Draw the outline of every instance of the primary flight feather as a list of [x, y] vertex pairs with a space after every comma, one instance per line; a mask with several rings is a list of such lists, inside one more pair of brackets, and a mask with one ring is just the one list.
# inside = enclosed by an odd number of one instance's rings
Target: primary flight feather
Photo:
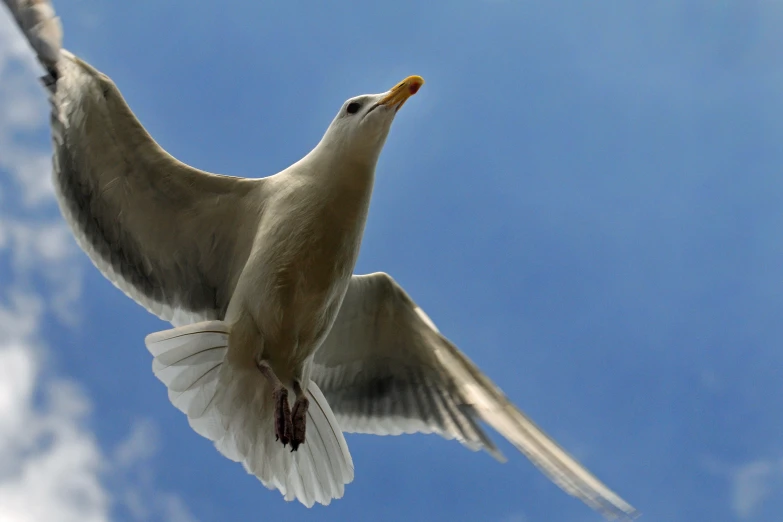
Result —
[[501, 461], [503, 457], [479, 425], [480, 420], [497, 430], [557, 484], [609, 518], [630, 518], [639, 514], [563, 450], [510, 401], [458, 348], [445, 338], [403, 289], [388, 274], [353, 275], [368, 211], [377, 160], [397, 111], [424, 83], [419, 76], [410, 76], [386, 93], [354, 97], [345, 102], [315, 148], [298, 162], [270, 177], [253, 180], [206, 173], [176, 160], [162, 149], [143, 128], [109, 78], [61, 47], [62, 29], [48, 0], [4, 0], [48, 73], [43, 79], [52, 105], [54, 182], [60, 207], [80, 246], [106, 277], [143, 307], [176, 327], [147, 337], [155, 375], [167, 386], [170, 401], [187, 415], [190, 425], [230, 459], [240, 462], [266, 486], [308, 506], [342, 497], [345, 485], [353, 480], [354, 466], [342, 432], [379, 434], [436, 433], [475, 449], [483, 448]]

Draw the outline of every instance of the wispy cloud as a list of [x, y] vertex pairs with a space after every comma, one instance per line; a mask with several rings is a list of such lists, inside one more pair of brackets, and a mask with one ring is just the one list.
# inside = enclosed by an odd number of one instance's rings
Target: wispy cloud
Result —
[[738, 465], [731, 465], [712, 457], [704, 459], [703, 463], [704, 469], [713, 475], [722, 477], [726, 479], [729, 491], [727, 497], [729, 506], [736, 520], [745, 521], [764, 520], [762, 513], [766, 504], [773, 499], [778, 498], [783, 494], [783, 460], [772, 456], [753, 459]]
[[772, 493], [771, 484], [772, 479], [780, 472], [774, 462], [767, 460], [758, 460], [741, 466], [734, 471], [732, 475], [732, 508], [740, 520], [749, 520], [758, 506]]
[[179, 496], [171, 492], [161, 491], [155, 482], [154, 459], [160, 452], [160, 435], [155, 424], [147, 420], [138, 420], [133, 426], [129, 434], [113, 451], [111, 459], [118, 500], [129, 512], [136, 521], [156, 520], [160, 519], [172, 522], [196, 522], [196, 519]]
[[3, 193], [3, 200], [21, 200], [24, 206], [30, 207], [51, 202], [53, 189], [49, 180], [51, 169], [51, 155], [48, 150], [29, 143], [29, 134], [40, 129], [45, 122], [47, 102], [41, 89], [35, 85], [35, 78], [43, 73], [36, 63], [32, 54], [4, 7], [0, 16], [0, 76], [3, 80], [0, 85], [0, 169], [11, 175], [19, 190], [15, 194]]
[[503, 521], [501, 522], [529, 522], [529, 520], [525, 515], [524, 513], [520, 512], [509, 515], [501, 520]]
[[0, 520], [18, 522], [49, 520], [65, 521], [109, 521], [113, 504], [122, 504], [137, 521], [161, 519], [182, 522], [192, 522], [196, 520], [180, 497], [173, 493], [159, 490], [155, 482], [153, 460], [159, 450], [159, 436], [154, 424], [144, 419], [135, 423], [128, 436], [111, 451], [105, 453], [87, 423], [92, 405], [81, 388], [73, 381], [48, 375], [45, 365], [47, 349], [37, 337], [45, 307], [41, 299], [25, 294], [13, 294], [8, 304], [0, 307], [0, 331], [4, 333], [0, 346]]
[[85, 522], [112, 520], [115, 507], [123, 505], [137, 521], [165, 519], [174, 522], [196, 521], [179, 495], [161, 490], [155, 482], [153, 460], [160, 447], [156, 427], [149, 421], [139, 420], [124, 440], [111, 450], [103, 447], [89, 426], [92, 404], [83, 387], [73, 380], [55, 375], [49, 361], [44, 324], [52, 319], [73, 327], [78, 321], [82, 266], [87, 266], [56, 209], [51, 183], [51, 155], [48, 141], [40, 137], [46, 132], [48, 108], [43, 91], [35, 81], [41, 72], [5, 10], [0, 7], [0, 267], [0, 365], [0, 519], [4, 522], [62, 521]]
[[113, 455], [113, 459], [116, 465], [121, 469], [132, 469], [137, 463], [147, 461], [157, 453], [159, 446], [159, 439], [156, 427], [150, 421], [140, 421], [135, 423], [130, 433], [126, 439], [115, 448]]
[[[110, 498], [99, 480], [104, 464], [98, 443], [85, 426], [85, 419], [90, 410], [89, 402], [77, 386], [70, 381], [44, 376], [42, 367], [45, 351], [36, 334], [44, 308], [40, 300], [29, 295], [11, 295], [11, 302], [0, 308], [0, 330], [3, 334], [0, 344], [0, 520], [19, 522], [47, 520], [70, 521], [108, 521]], [[36, 400], [39, 394], [43, 395], [43, 401]]]

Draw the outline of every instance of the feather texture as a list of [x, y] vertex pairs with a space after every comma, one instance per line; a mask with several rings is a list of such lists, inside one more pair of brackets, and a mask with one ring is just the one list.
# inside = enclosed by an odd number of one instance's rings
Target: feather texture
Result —
[[[150, 335], [145, 342], [154, 357], [153, 372], [166, 385], [171, 402], [186, 415], [194, 430], [214, 442], [218, 450], [290, 500], [296, 499], [308, 506], [341, 497], [353, 476], [353, 464], [341, 431], [388, 435], [417, 432], [436, 433], [504, 459], [477, 422], [484, 421], [503, 435], [564, 490], [611, 518], [633, 517], [639, 513], [586, 470], [509, 401], [501, 391], [435, 327], [431, 320], [386, 273], [350, 277], [358, 251], [371, 193], [374, 167], [397, 109], [424, 81], [412, 76], [387, 93], [365, 96], [368, 118], [350, 119], [342, 109], [315, 150], [278, 175], [257, 180], [210, 174], [184, 164], [165, 152], [142, 127], [111, 79], [61, 47], [63, 30], [49, 0], [4, 0], [47, 73], [43, 80], [50, 98], [55, 189], [61, 209], [81, 248], [112, 283], [155, 315], [182, 327]], [[303, 367], [315, 351], [308, 388], [307, 442], [292, 454], [274, 440], [271, 384], [248, 362], [262, 350], [278, 350], [276, 360], [292, 361], [291, 352], [307, 352], [282, 372], [305, 374]], [[239, 329], [254, 332], [231, 350], [230, 311], [246, 319]], [[349, 288], [331, 330], [319, 349], [321, 327], [331, 320], [346, 282]], [[297, 318], [298, 324], [280, 325], [284, 316]], [[294, 338], [293, 345], [279, 341]]]
[[48, 74], [43, 80], [50, 98], [53, 145], [53, 180], [59, 205], [78, 243], [99, 270], [117, 287], [158, 317], [178, 325], [223, 317], [241, 272], [249, 256], [266, 197], [266, 180], [234, 177], [207, 173], [176, 160], [158, 145], [138, 120], [111, 79], [61, 47], [62, 32], [59, 20], [49, 0], [4, 0]]
[[225, 360], [229, 345], [230, 328], [222, 321], [208, 321], [150, 334], [144, 342], [154, 357], [153, 372], [168, 387], [170, 401], [186, 415], [195, 431], [214, 442], [219, 451], [232, 460], [240, 462], [268, 488], [280, 490], [286, 500], [297, 500], [309, 507], [316, 503], [329, 504], [333, 498], [342, 498], [345, 485], [354, 479], [353, 463], [343, 435], [327, 402], [315, 383], [309, 383], [308, 392], [311, 403], [307, 416], [308, 430], [307, 442], [296, 452], [290, 452], [274, 439], [272, 394], [268, 383], [259, 372], [238, 370]]
[[458, 349], [440, 334], [432, 321], [391, 277], [383, 272], [353, 277], [336, 322], [314, 358], [312, 379], [318, 383], [344, 431], [384, 435], [417, 432], [432, 433], [456, 439], [471, 449], [484, 448], [500, 460], [502, 456], [477, 424], [478, 420], [484, 421], [506, 438], [558, 485], [610, 519], [636, 517], [638, 512], [590, 473], [509, 401], [499, 388]]

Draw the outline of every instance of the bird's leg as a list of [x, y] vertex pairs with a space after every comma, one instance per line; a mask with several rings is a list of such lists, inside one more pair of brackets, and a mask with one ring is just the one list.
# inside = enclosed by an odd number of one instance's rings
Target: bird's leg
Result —
[[309, 400], [302, 388], [299, 380], [294, 379], [293, 386], [296, 396], [296, 400], [293, 407], [292, 414], [292, 422], [293, 428], [291, 440], [292, 451], [296, 451], [300, 445], [305, 442], [306, 420], [306, 416], [309, 405]]
[[281, 441], [284, 447], [291, 441], [293, 446], [292, 435], [294, 431], [292, 423], [292, 415], [288, 400], [288, 391], [279, 379], [266, 361], [258, 360], [256, 363], [257, 367], [262, 374], [273, 386], [273, 399], [275, 404], [274, 421], [276, 440]]

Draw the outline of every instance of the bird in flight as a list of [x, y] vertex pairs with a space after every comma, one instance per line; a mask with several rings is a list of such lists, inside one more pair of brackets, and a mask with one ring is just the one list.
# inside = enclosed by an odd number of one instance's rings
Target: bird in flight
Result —
[[4, 0], [47, 73], [42, 79], [50, 97], [53, 146], [53, 180], [60, 208], [78, 243], [102, 274], [131, 298], [175, 328], [146, 336], [155, 375], [166, 385], [170, 401], [186, 415], [192, 428], [269, 487], [308, 506], [341, 497], [354, 476], [354, 465], [342, 432], [377, 434], [435, 433], [475, 450], [483, 449], [502, 462], [504, 458], [479, 424], [481, 420], [499, 432], [560, 487], [611, 519], [631, 519], [639, 513], [574, 459], [507, 399], [500, 389], [443, 334], [392, 277], [384, 273], [353, 275], [369, 208], [377, 161], [398, 111], [425, 83], [420, 76], [409, 76], [385, 93], [354, 96], [342, 105], [318, 144], [304, 157], [279, 173], [263, 178], [241, 178], [208, 173], [182, 163], [164, 151], [144, 129], [111, 79], [62, 47], [62, 26], [49, 0]]

